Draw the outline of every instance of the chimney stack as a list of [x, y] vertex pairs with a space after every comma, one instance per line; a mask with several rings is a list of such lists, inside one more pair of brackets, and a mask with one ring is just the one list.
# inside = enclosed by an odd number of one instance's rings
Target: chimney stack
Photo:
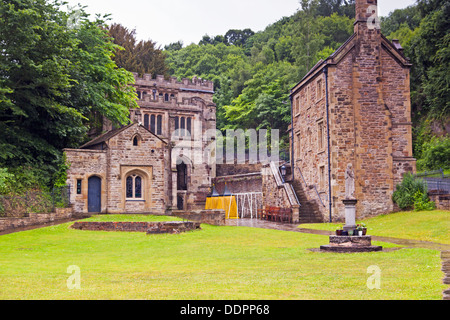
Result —
[[358, 28], [369, 29], [371, 30], [376, 29], [380, 29], [380, 21], [378, 15], [378, 9], [377, 0], [355, 0], [355, 32], [357, 32]]

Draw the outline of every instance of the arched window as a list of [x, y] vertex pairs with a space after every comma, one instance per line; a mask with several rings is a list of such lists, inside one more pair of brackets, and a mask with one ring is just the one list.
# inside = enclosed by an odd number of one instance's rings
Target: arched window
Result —
[[166, 93], [164, 96], [164, 101], [167, 102], [169, 101], [169, 94]]
[[129, 176], [128, 176], [126, 180], [126, 198], [129, 199], [142, 199], [142, 193], [143, 183], [142, 185], [143, 180], [142, 179], [139, 175], [134, 174]]
[[136, 135], [133, 139], [133, 146], [138, 146], [139, 144], [138, 138]]

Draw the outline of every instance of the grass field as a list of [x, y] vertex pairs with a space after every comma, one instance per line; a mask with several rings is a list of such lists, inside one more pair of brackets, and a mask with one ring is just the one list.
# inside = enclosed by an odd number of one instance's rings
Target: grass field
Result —
[[[223, 227], [202, 225], [202, 230], [176, 235], [147, 235], [143, 233], [125, 233], [82, 231], [70, 229], [70, 223], [0, 236], [0, 299], [172, 299], [176, 300], [217, 299], [260, 299], [264, 300], [319, 299], [442, 299], [442, 292], [446, 287], [442, 283], [440, 252], [426, 249], [397, 249], [393, 244], [375, 243], [384, 247], [384, 252], [352, 254], [325, 253], [316, 251], [320, 246], [329, 242], [326, 236], [240, 227]], [[97, 221], [135, 221], [176, 220], [171, 217], [127, 216], [99, 216], [89, 219]], [[369, 289], [367, 283], [372, 274], [366, 272], [371, 265], [381, 269], [380, 289]], [[80, 272], [80, 289], [69, 289], [68, 284], [73, 273], [68, 273], [68, 267], [76, 265]]]
[[[410, 239], [435, 242], [445, 244], [450, 244], [450, 211], [446, 211], [432, 210], [434, 211], [404, 212], [400, 212], [379, 216], [356, 222], [358, 223], [366, 223], [369, 235], [391, 237], [405, 239]], [[304, 224], [299, 227], [304, 228], [308, 228], [322, 230], [334, 231], [338, 226], [342, 226], [342, 223], [327, 223], [323, 224]]]

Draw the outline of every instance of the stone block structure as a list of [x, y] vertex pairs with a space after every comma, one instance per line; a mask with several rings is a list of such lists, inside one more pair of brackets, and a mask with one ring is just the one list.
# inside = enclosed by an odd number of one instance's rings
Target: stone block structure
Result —
[[355, 180], [355, 197], [358, 201], [357, 208], [357, 218], [391, 212], [394, 207], [392, 200], [392, 193], [405, 172], [415, 171], [415, 160], [412, 153], [412, 130], [410, 96], [410, 61], [403, 55], [403, 51], [397, 41], [391, 42], [381, 34], [377, 18], [377, 0], [355, 0], [356, 10], [355, 32], [338, 50], [325, 60], [321, 60], [291, 91], [292, 111], [291, 144], [293, 183], [298, 186], [297, 191], [302, 194], [307, 188], [313, 187], [318, 191], [311, 194], [305, 194], [309, 201], [325, 205], [317, 205], [317, 209], [327, 222], [330, 217], [334, 220], [342, 220], [344, 216], [344, 207], [342, 201], [345, 196], [345, 170], [349, 163], [354, 168]]
[[214, 90], [212, 82], [195, 78], [191, 80], [184, 79], [180, 82], [175, 78], [166, 79], [160, 75], [155, 79], [146, 74], [142, 78], [135, 74], [135, 85], [137, 93], [139, 109], [130, 110], [131, 124], [117, 129], [109, 121], [104, 121], [104, 133], [77, 149], [64, 149], [70, 166], [67, 183], [72, 187], [71, 198], [75, 212], [92, 213], [144, 213], [163, 214], [176, 210], [189, 210], [204, 209], [206, 198], [210, 191], [211, 180], [215, 175], [215, 156], [214, 151], [216, 123], [216, 107], [212, 100]]

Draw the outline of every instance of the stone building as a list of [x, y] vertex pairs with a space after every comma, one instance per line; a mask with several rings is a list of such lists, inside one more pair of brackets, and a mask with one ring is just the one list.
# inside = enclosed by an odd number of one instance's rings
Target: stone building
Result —
[[377, 15], [377, 0], [356, 0], [356, 20], [354, 26], [354, 33], [338, 50], [325, 60], [320, 60], [291, 91], [292, 112], [291, 141], [293, 184], [299, 196], [314, 207], [324, 221], [344, 219], [344, 208], [342, 202], [345, 196], [345, 172], [348, 164], [352, 165], [355, 178], [355, 190], [354, 195], [357, 200], [357, 212], [358, 218], [390, 212], [395, 208], [391, 198], [396, 184], [401, 182], [403, 173], [416, 170], [412, 150], [412, 130], [410, 98], [410, 62], [404, 55], [398, 41], [389, 41], [380, 31]]
[[162, 75], [153, 80], [150, 74], [140, 77], [135, 73], [135, 85], [138, 96], [140, 109], [130, 110], [131, 124], [120, 128], [113, 128], [112, 124], [104, 123], [104, 133], [77, 149], [64, 149], [71, 167], [68, 171], [68, 183], [71, 187], [71, 201], [74, 205], [76, 212], [113, 213], [152, 213], [163, 214], [172, 210], [189, 210], [204, 209], [206, 198], [210, 191], [211, 180], [215, 175], [214, 146], [216, 123], [216, 107], [212, 100], [214, 90], [212, 82], [197, 79], [177, 81], [174, 77], [166, 81]]

